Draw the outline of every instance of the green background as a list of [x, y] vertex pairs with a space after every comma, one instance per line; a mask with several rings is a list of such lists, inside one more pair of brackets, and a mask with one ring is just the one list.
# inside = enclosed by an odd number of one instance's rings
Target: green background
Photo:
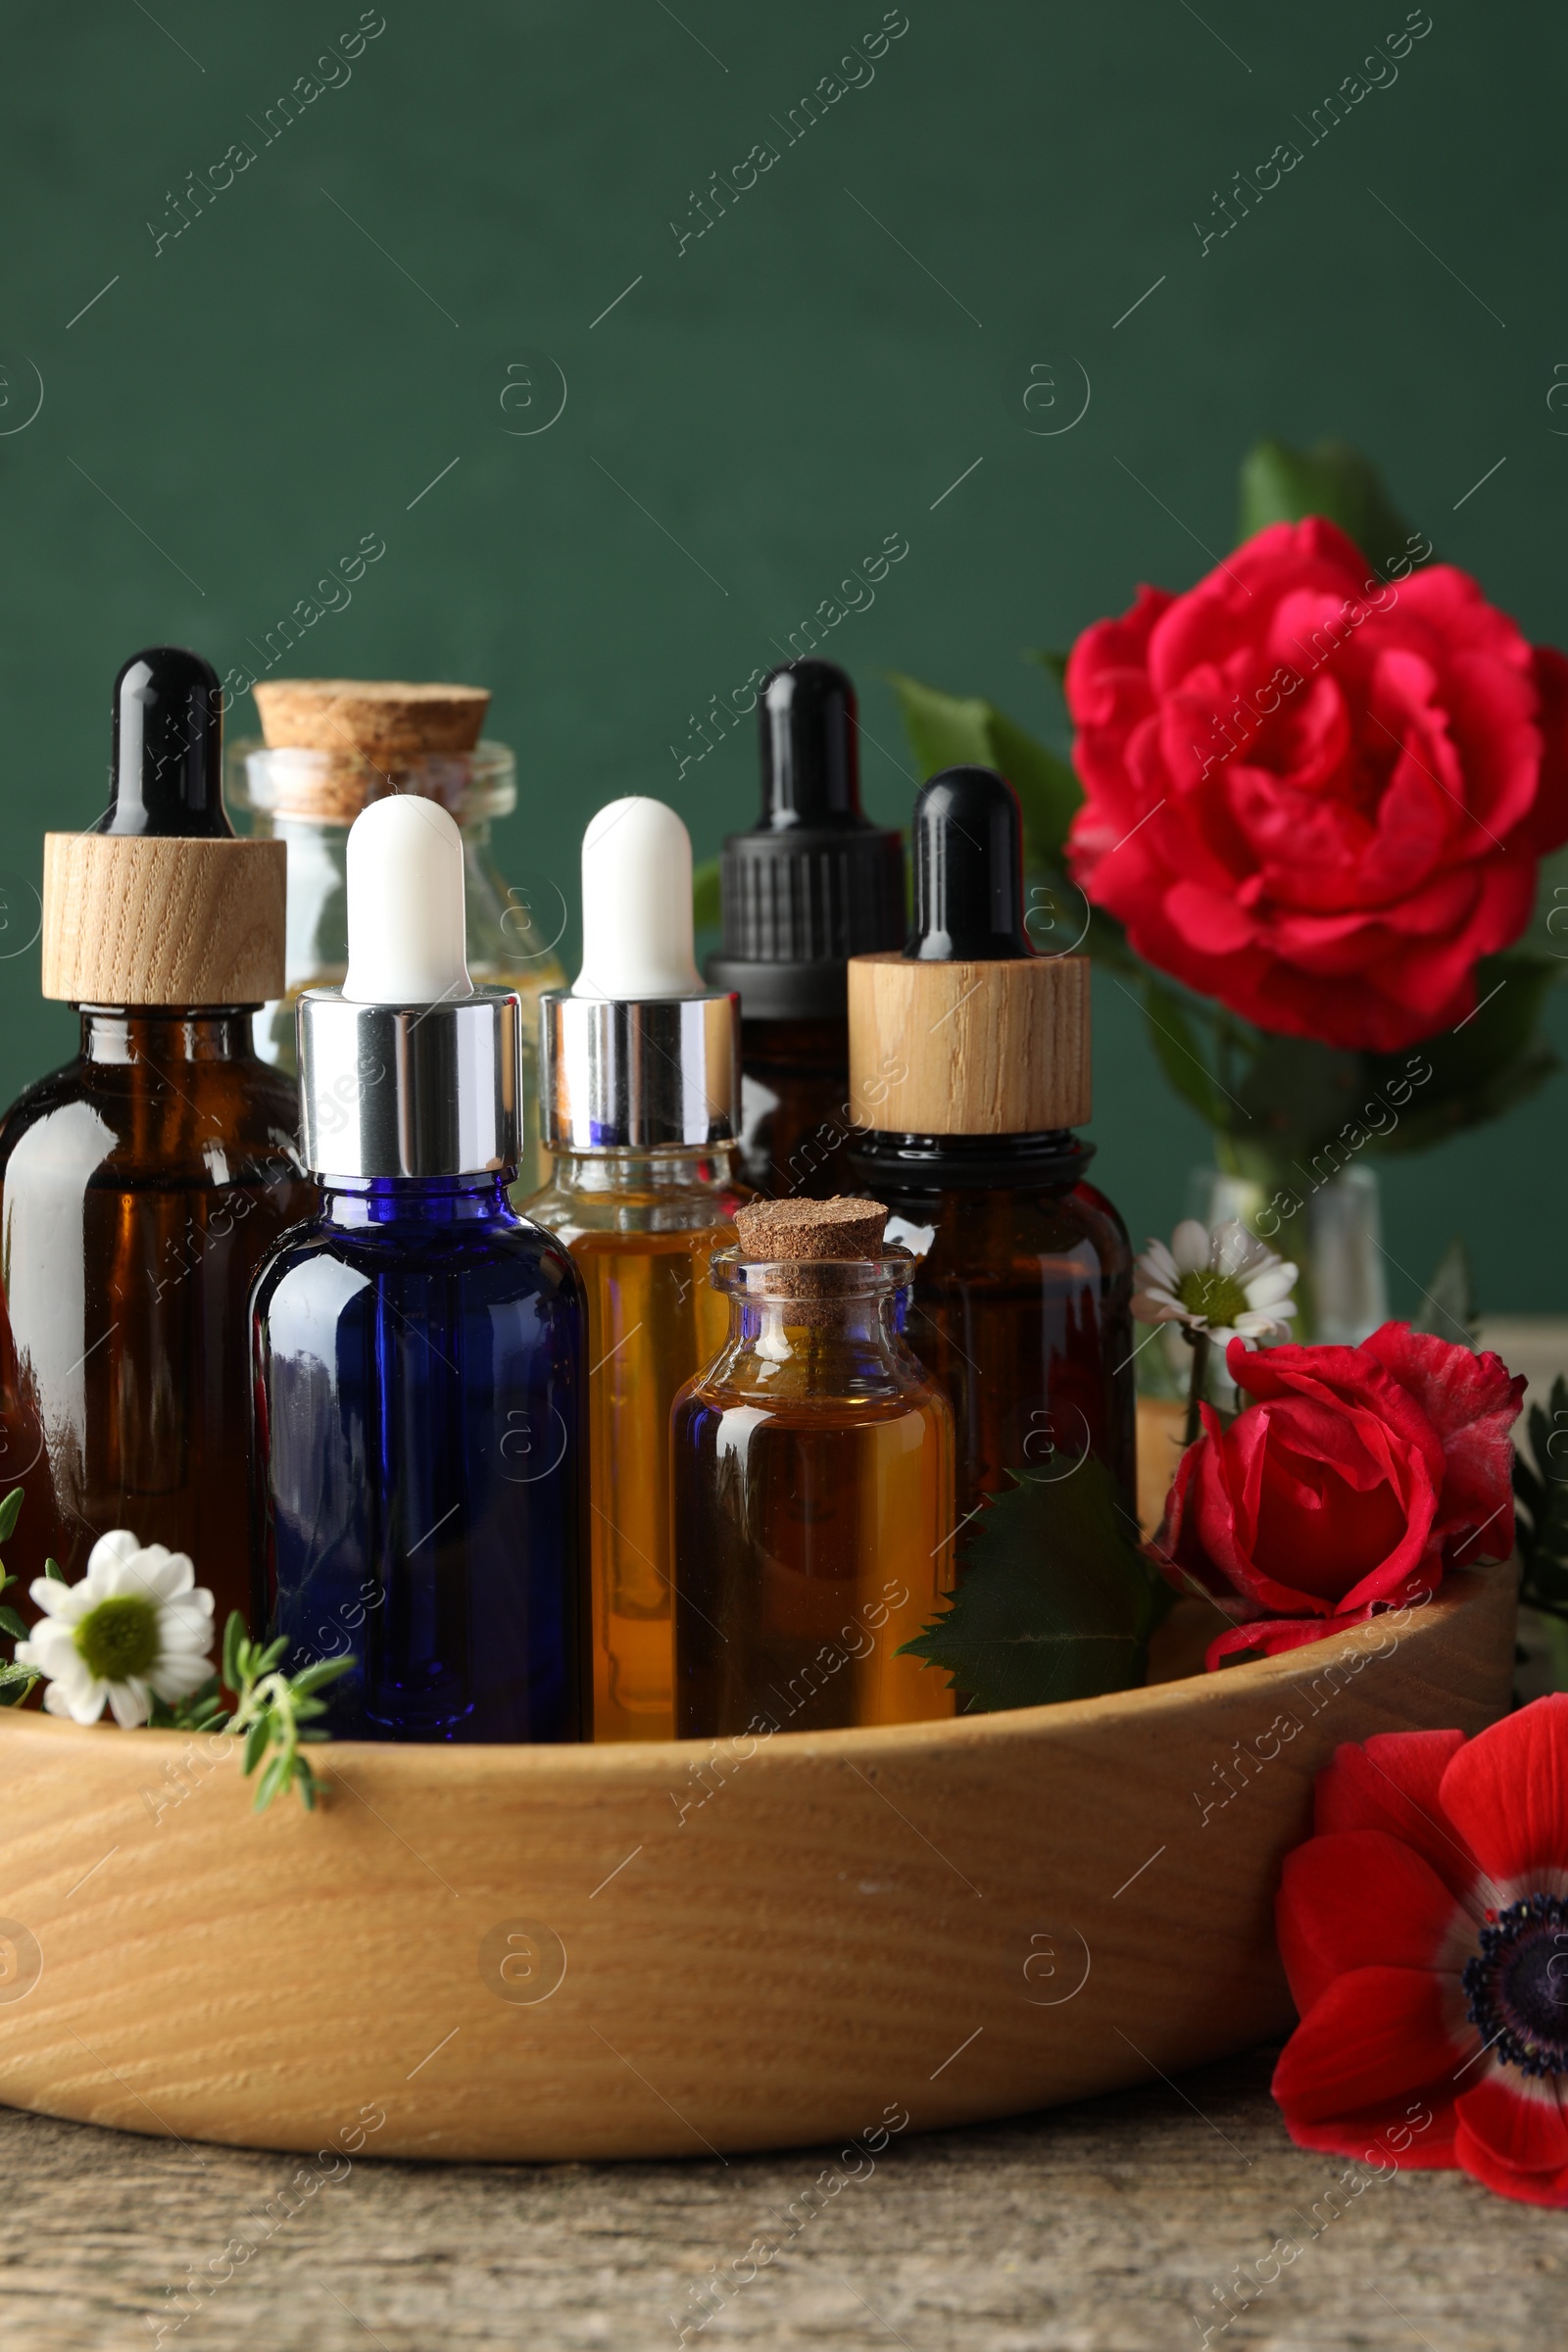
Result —
[[[1396, 74], [1314, 147], [1304, 123], [1405, 9], [1104, 6], [914, 0], [870, 78], [786, 145], [788, 113], [884, 15], [880, 6], [637, 0], [384, 9], [385, 29], [268, 145], [265, 111], [360, 21], [357, 7], [13, 4], [0, 163], [6, 242], [0, 461], [0, 865], [13, 954], [0, 966], [0, 1086], [6, 1095], [70, 1051], [72, 1015], [40, 1004], [28, 919], [44, 829], [84, 825], [103, 804], [112, 673], [141, 644], [184, 640], [227, 671], [368, 532], [387, 551], [278, 672], [455, 677], [493, 688], [492, 732], [517, 747], [523, 794], [499, 845], [511, 876], [560, 888], [575, 919], [577, 839], [595, 807], [626, 791], [669, 798], [705, 856], [753, 810], [756, 749], [746, 724], [679, 774], [694, 713], [742, 683], [890, 532], [910, 552], [823, 646], [860, 681], [870, 809], [902, 822], [913, 788], [886, 671], [991, 698], [1063, 746], [1060, 701], [1020, 649], [1061, 644], [1148, 581], [1187, 586], [1231, 543], [1238, 458], [1257, 435], [1347, 437], [1379, 459], [1397, 503], [1536, 639], [1568, 640], [1568, 592], [1556, 541], [1568, 424], [1546, 402], [1568, 343], [1560, 290], [1562, 17], [1543, 6], [1437, 11]], [[1568, 1307], [1556, 1199], [1568, 1099], [1561, 1077], [1501, 1124], [1383, 1173], [1399, 1309], [1456, 1227], [1469, 1236], [1487, 1310]], [[1097, 983], [1098, 1171], [1138, 1236], [1170, 1225], [1205, 1138], [1155, 1072], [1130, 1003]], [[1234, 233], [1200, 250], [1220, 190], [1293, 138], [1304, 161]], [[780, 160], [701, 237], [693, 197], [765, 139]], [[177, 237], [174, 198], [240, 139], [257, 160]], [[524, 437], [499, 401], [509, 363], [530, 364], [539, 418], [567, 391], [557, 421]], [[1057, 406], [1024, 410], [1032, 368]]]

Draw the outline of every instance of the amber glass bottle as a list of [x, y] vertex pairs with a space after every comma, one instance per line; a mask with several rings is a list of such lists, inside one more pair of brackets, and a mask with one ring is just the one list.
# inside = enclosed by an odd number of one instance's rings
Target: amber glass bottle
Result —
[[97, 833], [49, 836], [44, 869], [44, 990], [82, 1005], [79, 1057], [27, 1089], [0, 1122], [0, 1484], [21, 1483], [28, 1498], [8, 1552], [11, 1568], [33, 1576], [51, 1552], [74, 1579], [98, 1536], [118, 1526], [190, 1555], [223, 1625], [230, 1607], [249, 1612], [247, 1296], [259, 1261], [280, 1231], [313, 1209], [317, 1196], [296, 1154], [296, 1090], [251, 1053], [251, 1009], [281, 988], [283, 850], [231, 838], [220, 796], [218, 678], [198, 657], [163, 647], [132, 659], [116, 683], [116, 802]]
[[707, 964], [712, 985], [740, 993], [743, 1013], [741, 1174], [760, 1194], [824, 1198], [842, 1192], [850, 1182], [843, 1151], [849, 1130], [846, 961], [854, 955], [896, 947], [905, 936], [905, 853], [898, 833], [871, 825], [859, 807], [857, 697], [849, 675], [831, 662], [808, 659], [781, 665], [764, 680], [759, 699], [762, 812], [755, 829], [728, 837], [721, 859], [722, 948]]
[[957, 1514], [961, 1524], [1015, 1477], [1048, 1481], [1067, 1474], [1087, 1453], [1102, 1462], [1134, 1506], [1135, 1381], [1131, 1317], [1133, 1255], [1117, 1210], [1082, 1178], [1091, 1151], [1071, 1130], [1090, 1117], [1089, 971], [1083, 958], [1037, 956], [1023, 926], [1021, 819], [1011, 787], [989, 769], [951, 769], [925, 785], [915, 810], [915, 932], [903, 956], [864, 957], [851, 965], [852, 1094], [865, 1124], [850, 1154], [860, 1181], [891, 1208], [888, 1232], [918, 1257], [906, 1337], [952, 1398], [957, 1429]]
[[699, 1152], [685, 1149], [557, 1152], [553, 1182], [527, 1205], [526, 1214], [567, 1244], [588, 1298], [591, 1544], [593, 1599], [594, 1737], [598, 1740], [672, 1738], [668, 1431], [671, 1404], [694, 1366], [711, 1357], [723, 1340], [727, 1309], [708, 1279], [714, 1254], [735, 1241], [734, 1212], [747, 1196], [732, 1180], [728, 1144]]
[[[811, 1730], [944, 1718], [955, 1709], [942, 1673], [897, 1652], [936, 1616], [950, 1585], [954, 1513], [952, 1414], [940, 1388], [900, 1340], [896, 1326], [913, 1263], [907, 1252], [882, 1245], [883, 1209], [866, 1201], [759, 1203], [740, 1212], [741, 1247], [716, 1258], [713, 1279], [730, 1300], [729, 1334], [722, 1350], [680, 1395], [671, 1420], [677, 1723], [680, 1737], [710, 1738], [760, 1730]], [[795, 1209], [812, 1215], [785, 1225], [779, 1212]]]
[[732, 1162], [739, 1112], [739, 1018], [734, 995], [705, 989], [693, 959], [690, 842], [680, 818], [662, 804], [635, 796], [608, 805], [588, 826], [583, 848], [584, 965], [572, 991], [543, 998], [540, 1059], [544, 1147], [554, 1155], [554, 1176], [523, 1211], [566, 1243], [586, 1286], [588, 1322], [594, 1733], [596, 1741], [673, 1738], [673, 1670], [667, 1431], [673, 1396], [720, 1342], [725, 1319], [706, 1278], [714, 1250], [735, 1242], [734, 1211], [751, 1195], [735, 1181]]

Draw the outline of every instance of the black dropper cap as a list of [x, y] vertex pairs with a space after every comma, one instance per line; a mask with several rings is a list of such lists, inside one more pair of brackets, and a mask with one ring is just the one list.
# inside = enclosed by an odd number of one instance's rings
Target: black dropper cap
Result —
[[904, 952], [906, 959], [943, 961], [1018, 959], [1035, 954], [1024, 926], [1022, 819], [1014, 788], [995, 770], [978, 766], [957, 766], [942, 771], [923, 786], [914, 808], [914, 929]]
[[759, 701], [762, 788], [762, 812], [756, 828], [727, 838], [721, 858], [722, 947], [707, 963], [711, 985], [740, 992], [744, 1016], [770, 1020], [846, 1018], [846, 961], [852, 956], [898, 948], [905, 933], [905, 863], [899, 834], [870, 824], [859, 805], [857, 706], [853, 682], [845, 671], [826, 661], [805, 660], [778, 666], [764, 681]]
[[129, 658], [115, 682], [110, 807], [94, 830], [103, 835], [231, 838], [234, 833], [221, 798], [221, 687], [217, 672], [200, 655], [178, 647], [153, 647]]

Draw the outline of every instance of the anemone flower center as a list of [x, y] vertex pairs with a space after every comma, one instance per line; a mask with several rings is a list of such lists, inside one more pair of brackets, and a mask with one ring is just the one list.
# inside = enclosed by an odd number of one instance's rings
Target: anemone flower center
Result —
[[1462, 1981], [1469, 1999], [1468, 2015], [1496, 2058], [1536, 2077], [1568, 2074], [1568, 1901], [1539, 1891], [1497, 1913], [1480, 1932], [1480, 1952], [1467, 1963]]
[[1245, 1288], [1236, 1278], [1212, 1268], [1203, 1268], [1182, 1273], [1177, 1288], [1177, 1296], [1184, 1309], [1213, 1329], [1234, 1325], [1239, 1317], [1248, 1310], [1249, 1303]]
[[78, 1622], [74, 1633], [74, 1645], [93, 1677], [113, 1683], [146, 1675], [156, 1664], [161, 1648], [159, 1615], [155, 1602], [139, 1595], [120, 1595], [106, 1598], [87, 1611]]

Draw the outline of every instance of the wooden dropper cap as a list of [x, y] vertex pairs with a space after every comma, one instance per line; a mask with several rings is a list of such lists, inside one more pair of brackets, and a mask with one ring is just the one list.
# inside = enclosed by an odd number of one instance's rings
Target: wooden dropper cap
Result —
[[960, 1136], [1012, 1135], [1082, 1126], [1091, 1115], [1089, 965], [1080, 956], [1040, 956], [1024, 930], [1021, 814], [1013, 788], [993, 770], [964, 766], [945, 771], [925, 784], [914, 809], [915, 929], [904, 952], [857, 957], [849, 965], [850, 1093], [854, 1116], [865, 1127], [884, 1133]]
[[261, 1004], [283, 994], [287, 851], [283, 843], [237, 840], [223, 808], [221, 793], [221, 690], [217, 674], [200, 656], [179, 648], [158, 647], [131, 657], [116, 678], [111, 808], [87, 834], [50, 833], [44, 839], [42, 992], [46, 998], [110, 1006], [188, 1008]]

